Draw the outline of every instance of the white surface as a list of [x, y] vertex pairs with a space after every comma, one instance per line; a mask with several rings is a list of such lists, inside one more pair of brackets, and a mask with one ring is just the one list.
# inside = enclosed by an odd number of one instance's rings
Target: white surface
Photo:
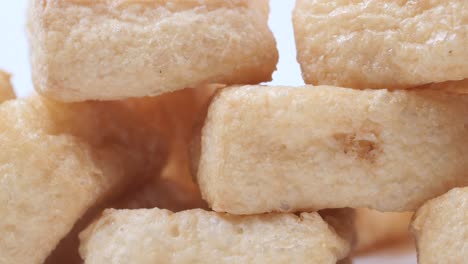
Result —
[[[13, 80], [18, 96], [26, 96], [33, 90], [31, 81], [28, 57], [28, 50], [25, 33], [25, 22], [27, 0], [0, 0], [0, 68], [8, 71], [13, 74]], [[280, 61], [278, 65], [278, 70], [274, 75], [274, 81], [270, 84], [279, 85], [291, 85], [295, 86], [303, 84], [299, 66], [296, 60], [296, 52], [291, 19], [292, 9], [294, 5], [294, 0], [271, 0], [271, 12], [270, 25], [276, 37], [280, 54]], [[415, 254], [410, 253], [397, 256], [394, 254], [389, 255], [381, 254], [377, 256], [373, 255], [359, 258], [353, 263], [360, 264], [371, 264], [375, 263], [384, 264], [388, 263], [397, 264], [411, 264], [416, 263], [416, 258]]]
[[18, 0], [14, 1], [10, 0], [0, 0], [0, 68], [14, 74], [13, 79], [17, 94], [20, 96], [26, 96], [32, 89], [28, 58], [28, 51], [25, 33], [25, 23], [27, 0]]

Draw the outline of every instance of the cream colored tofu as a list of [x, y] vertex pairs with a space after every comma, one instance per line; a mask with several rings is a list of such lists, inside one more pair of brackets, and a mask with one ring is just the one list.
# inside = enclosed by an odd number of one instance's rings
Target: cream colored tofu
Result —
[[197, 178], [204, 198], [213, 210], [235, 214], [251, 214], [269, 212], [296, 212], [301, 210], [350, 207], [375, 209], [381, 211], [413, 211], [426, 201], [441, 194], [454, 187], [468, 185], [468, 143], [468, 96], [428, 90], [415, 91], [357, 90], [326, 86], [282, 87], [244, 86], [228, 88], [219, 93], [211, 105], [201, 136], [201, 153]]
[[[150, 180], [134, 188], [125, 189], [125, 194], [112, 201], [101, 204], [92, 209], [75, 225], [73, 230], [63, 239], [57, 247], [48, 257], [45, 264], [55, 264], [59, 263], [74, 264], [82, 264], [78, 251], [79, 243], [78, 234], [82, 231], [106, 208], [122, 208], [129, 209], [152, 208], [157, 207], [177, 211], [196, 208], [207, 208], [206, 204], [201, 197], [198, 187], [193, 181], [189, 168], [188, 146], [192, 132], [193, 124], [198, 116], [198, 112], [205, 108], [206, 103], [212, 96], [218, 86], [210, 86], [194, 89], [186, 89], [162, 95], [157, 97], [126, 100], [126, 104], [132, 107], [141, 115], [139, 124], [134, 126], [131, 131], [143, 126], [153, 126], [153, 130], [164, 139], [167, 150], [167, 158], [163, 166], [154, 168], [150, 173]], [[144, 144], [146, 136], [145, 136], [141, 139]]]
[[346, 0], [297, 0], [293, 17], [298, 56], [298, 60], [301, 65], [304, 79], [307, 84], [322, 85], [331, 85], [355, 88], [386, 88], [390, 89], [409, 88], [429, 83], [468, 79], [468, 2], [464, 0], [401, 1], [387, 0], [370, 0], [366, 1]]
[[368, 209], [357, 209], [356, 212], [355, 224], [356, 232], [356, 242], [355, 250], [359, 253], [366, 252], [378, 248], [382, 248], [386, 246], [390, 246], [410, 241], [410, 235], [409, 228], [413, 212], [407, 212], [399, 213], [391, 212], [380, 212]]
[[186, 0], [149, 1], [121, 0], [98, 1], [90, 0], [31, 0], [29, 10], [29, 35], [33, 81], [38, 92], [48, 97], [61, 101], [106, 100], [159, 95], [163, 93], [210, 83], [245, 84], [255, 84], [270, 80], [279, 58], [274, 37], [267, 24], [269, 9], [267, 0]]
[[266, 263], [270, 264], [279, 263], [335, 263], [348, 255], [350, 248], [350, 242], [337, 235], [333, 228], [326, 223], [318, 213], [303, 213], [299, 216], [292, 214], [272, 214], [253, 216], [234, 216], [205, 211], [199, 209], [174, 213], [166, 210], [153, 209], [149, 210], [107, 210], [101, 218], [80, 235], [81, 241], [80, 252], [86, 264], [103, 263], [131, 263], [136, 264], [169, 263]]
[[10, 75], [7, 73], [0, 70], [0, 103], [1, 103], [7, 100], [13, 99], [16, 97], [12, 86], [10, 80]]
[[50, 101], [39, 96], [29, 98], [9, 101], [0, 105], [0, 216], [0, 232], [3, 236], [0, 240], [0, 264], [23, 263], [43, 263], [49, 254], [67, 234], [78, 220], [91, 208], [98, 204], [104, 203], [117, 196], [131, 186], [142, 183], [148, 177], [148, 173], [162, 167], [165, 155], [164, 141], [153, 127], [142, 122], [145, 117], [144, 112], [140, 111], [129, 102], [63, 104]]
[[412, 231], [415, 236], [417, 242], [418, 256], [418, 263], [423, 264], [450, 263], [455, 263], [459, 264], [466, 263], [468, 256], [468, 188], [458, 188], [452, 190], [446, 194], [429, 201], [420, 208], [415, 215], [415, 219], [412, 224]]

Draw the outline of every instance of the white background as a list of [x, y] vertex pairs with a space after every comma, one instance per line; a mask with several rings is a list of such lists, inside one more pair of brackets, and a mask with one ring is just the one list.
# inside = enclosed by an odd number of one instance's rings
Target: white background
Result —
[[[25, 35], [25, 23], [27, 0], [0, 0], [0, 68], [13, 74], [13, 80], [18, 96], [26, 96], [33, 90], [31, 81], [28, 57], [28, 48]], [[271, 10], [270, 25], [276, 37], [279, 51], [280, 51], [280, 60], [272, 84], [279, 85], [303, 85], [299, 67], [296, 60], [296, 53], [291, 18], [291, 14], [294, 4], [294, 0], [271, 0]], [[380, 257], [370, 256], [354, 261], [359, 264], [381, 263], [400, 263], [405, 264], [416, 263], [416, 258], [414, 254], [410, 254], [396, 257], [388, 256], [384, 260]]]

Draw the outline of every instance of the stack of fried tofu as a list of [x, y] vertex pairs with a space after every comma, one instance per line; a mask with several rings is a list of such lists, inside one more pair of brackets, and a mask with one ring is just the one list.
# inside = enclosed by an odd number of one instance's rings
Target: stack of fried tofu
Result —
[[456, 188], [468, 186], [468, 81], [468, 6], [465, 0], [444, 1], [336, 0], [297, 0], [293, 18], [298, 57], [307, 86], [297, 87], [259, 85], [270, 80], [278, 62], [278, 53], [274, 36], [268, 27], [269, 3], [264, 0], [30, 0], [28, 29], [33, 80], [38, 95], [16, 100], [6, 74], [0, 76], [0, 112], [0, 264], [23, 263], [151, 264], [166, 263], [348, 263], [352, 254], [389, 238], [405, 236], [413, 212], [412, 230], [416, 238], [419, 263], [462, 263], [468, 259], [468, 188]]

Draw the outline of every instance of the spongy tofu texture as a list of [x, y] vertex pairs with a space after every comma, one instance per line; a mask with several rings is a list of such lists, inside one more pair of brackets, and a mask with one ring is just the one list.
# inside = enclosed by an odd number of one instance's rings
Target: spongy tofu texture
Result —
[[119, 0], [99, 1], [46, 0], [42, 1], [31, 0], [29, 12], [29, 33], [33, 80], [39, 92], [62, 101], [80, 101], [88, 99], [96, 99], [105, 100], [154, 95], [207, 83], [254, 84], [270, 80], [279, 58], [274, 37], [267, 24], [268, 12], [268, 0], [191, 0], [185, 1], [175, 0], [123, 1]]
[[10, 75], [7, 73], [0, 70], [0, 103], [7, 100], [16, 98], [15, 97], [15, 94], [12, 86], [10, 82]]
[[468, 234], [468, 188], [458, 188], [452, 190], [446, 194], [431, 200], [418, 210], [412, 225], [412, 230], [417, 242], [418, 256], [418, 262], [426, 264], [447, 263], [465, 263], [468, 258], [467, 242]]
[[[168, 148], [167, 159], [162, 168], [156, 167], [155, 171], [150, 171], [151, 179], [136, 188], [128, 188], [124, 195], [113, 201], [104, 203], [87, 213], [67, 236], [49, 256], [45, 264], [65, 263], [69, 264], [82, 263], [78, 253], [78, 246], [79, 242], [78, 235], [104, 208], [119, 208], [134, 209], [158, 207], [177, 211], [195, 208], [206, 208], [206, 204], [202, 199], [198, 187], [193, 181], [189, 168], [188, 144], [191, 137], [193, 124], [198, 117], [200, 110], [212, 96], [217, 86], [200, 87], [196, 89], [186, 89], [166, 94], [156, 97], [126, 100], [126, 104], [134, 108], [139, 114], [139, 123], [134, 125], [131, 131], [139, 127], [145, 127], [152, 126], [155, 133], [147, 135], [152, 136], [160, 135], [165, 141], [164, 146]], [[144, 145], [146, 136], [140, 140]]]
[[198, 180], [203, 196], [214, 210], [236, 214], [248, 214], [274, 211], [289, 212], [307, 209], [341, 208], [346, 207], [358, 208], [367, 207], [383, 211], [400, 211], [415, 210], [425, 201], [441, 194], [453, 187], [468, 185], [468, 145], [462, 143], [468, 141], [468, 97], [429, 90], [415, 91], [357, 90], [325, 86], [281, 87], [242, 86], [225, 89], [213, 101], [203, 130], [201, 142], [201, 156], [198, 172]]
[[81, 242], [80, 252], [86, 264], [101, 263], [219, 263], [335, 263], [349, 254], [350, 242], [338, 236], [330, 226], [316, 213], [303, 213], [299, 216], [291, 214], [278, 214], [251, 216], [234, 216], [204, 211], [200, 209], [175, 213], [165, 210], [153, 209], [151, 210], [124, 210], [120, 211], [112, 210], [107, 210], [101, 218], [81, 235]]
[[0, 231], [3, 237], [0, 241], [1, 263], [42, 263], [47, 256], [70, 230], [75, 222], [94, 204], [121, 193], [123, 188], [142, 181], [148, 171], [153, 171], [155, 167], [160, 167], [163, 160], [163, 143], [155, 130], [141, 122], [140, 117], [141, 112], [135, 110], [131, 103], [124, 102], [65, 104], [56, 103], [36, 96], [30, 98], [6, 102], [0, 106], [0, 144], [2, 148], [0, 156]]
[[344, 0], [297, 0], [293, 18], [298, 52], [298, 60], [301, 65], [305, 82], [309, 84], [332, 85], [356, 88], [407, 88], [428, 83], [463, 79], [468, 77], [468, 2], [464, 0], [401, 1], [389, 0], [370, 0], [366, 1]]

